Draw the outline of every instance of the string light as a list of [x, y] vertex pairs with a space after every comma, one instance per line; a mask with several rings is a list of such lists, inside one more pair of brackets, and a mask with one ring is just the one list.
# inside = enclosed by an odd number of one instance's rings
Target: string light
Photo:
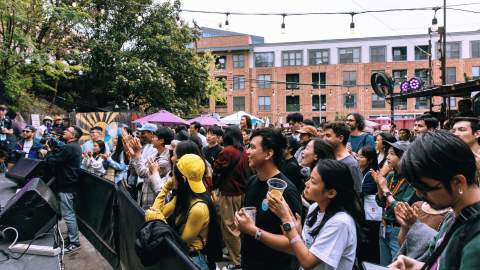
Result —
[[432, 24], [431, 31], [433, 32], [437, 32], [438, 30], [438, 21], [436, 17], [437, 11], [441, 8], [439, 7], [435, 7], [434, 9], [433, 7], [434, 13], [434, 18], [432, 20]]
[[286, 14], [282, 14], [282, 19], [281, 30], [282, 34], [285, 34], [285, 20]]
[[72, 7], [76, 8], [77, 7], [77, 3], [75, 2], [76, 1], [72, 2]]
[[228, 18], [230, 14], [228, 11], [225, 15], [226, 15], [225, 26], [229, 26], [229, 22]]
[[351, 17], [350, 29], [350, 33], [353, 34], [354, 34], [355, 30], [354, 16], [357, 14], [355, 12], [351, 12], [353, 13], [350, 13]]
[[143, 17], [140, 15], [137, 16], [137, 21], [140, 22], [143, 20]]

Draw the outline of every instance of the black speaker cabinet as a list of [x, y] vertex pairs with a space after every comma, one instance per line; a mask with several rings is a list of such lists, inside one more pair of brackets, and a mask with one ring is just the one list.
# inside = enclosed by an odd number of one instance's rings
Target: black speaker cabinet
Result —
[[43, 173], [45, 165], [44, 161], [37, 159], [33, 159], [23, 158], [19, 159], [15, 166], [7, 172], [5, 176], [10, 179], [17, 183], [20, 187], [24, 186], [28, 181], [35, 177], [40, 177]]
[[[57, 214], [60, 214], [59, 204], [55, 195], [49, 187], [39, 178], [35, 178], [30, 181], [8, 201], [0, 215], [0, 226], [5, 227], [15, 227], [19, 234], [19, 240], [24, 240], [33, 239], [36, 235], [47, 232], [56, 222]], [[6, 232], [8, 239], [13, 239], [14, 233], [11, 229]]]

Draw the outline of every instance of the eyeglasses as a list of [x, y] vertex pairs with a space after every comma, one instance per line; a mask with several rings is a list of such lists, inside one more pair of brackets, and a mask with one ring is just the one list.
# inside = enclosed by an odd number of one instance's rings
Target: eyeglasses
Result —
[[33, 131], [28, 130], [24, 130], [21, 132], [26, 133], [31, 133]]

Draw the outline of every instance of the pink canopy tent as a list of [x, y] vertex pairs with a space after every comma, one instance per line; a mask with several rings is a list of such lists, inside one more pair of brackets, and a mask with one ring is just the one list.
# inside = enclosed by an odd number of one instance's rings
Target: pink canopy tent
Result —
[[201, 116], [188, 120], [187, 122], [190, 124], [194, 122], [198, 122], [199, 123], [203, 126], [213, 126], [215, 125], [223, 127], [227, 126], [227, 125], [218, 120], [214, 117], [209, 115], [201, 115]]
[[168, 125], [183, 124], [188, 125], [187, 121], [165, 110], [160, 110], [160, 111], [135, 120], [134, 123], [138, 123], [143, 124], [149, 122], [147, 123], [163, 124]]

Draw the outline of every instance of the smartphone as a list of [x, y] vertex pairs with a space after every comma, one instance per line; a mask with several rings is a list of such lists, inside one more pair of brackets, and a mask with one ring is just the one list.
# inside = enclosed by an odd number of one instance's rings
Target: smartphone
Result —
[[363, 268], [365, 270], [388, 270], [388, 268], [386, 267], [371, 263], [367, 262], [362, 262]]

